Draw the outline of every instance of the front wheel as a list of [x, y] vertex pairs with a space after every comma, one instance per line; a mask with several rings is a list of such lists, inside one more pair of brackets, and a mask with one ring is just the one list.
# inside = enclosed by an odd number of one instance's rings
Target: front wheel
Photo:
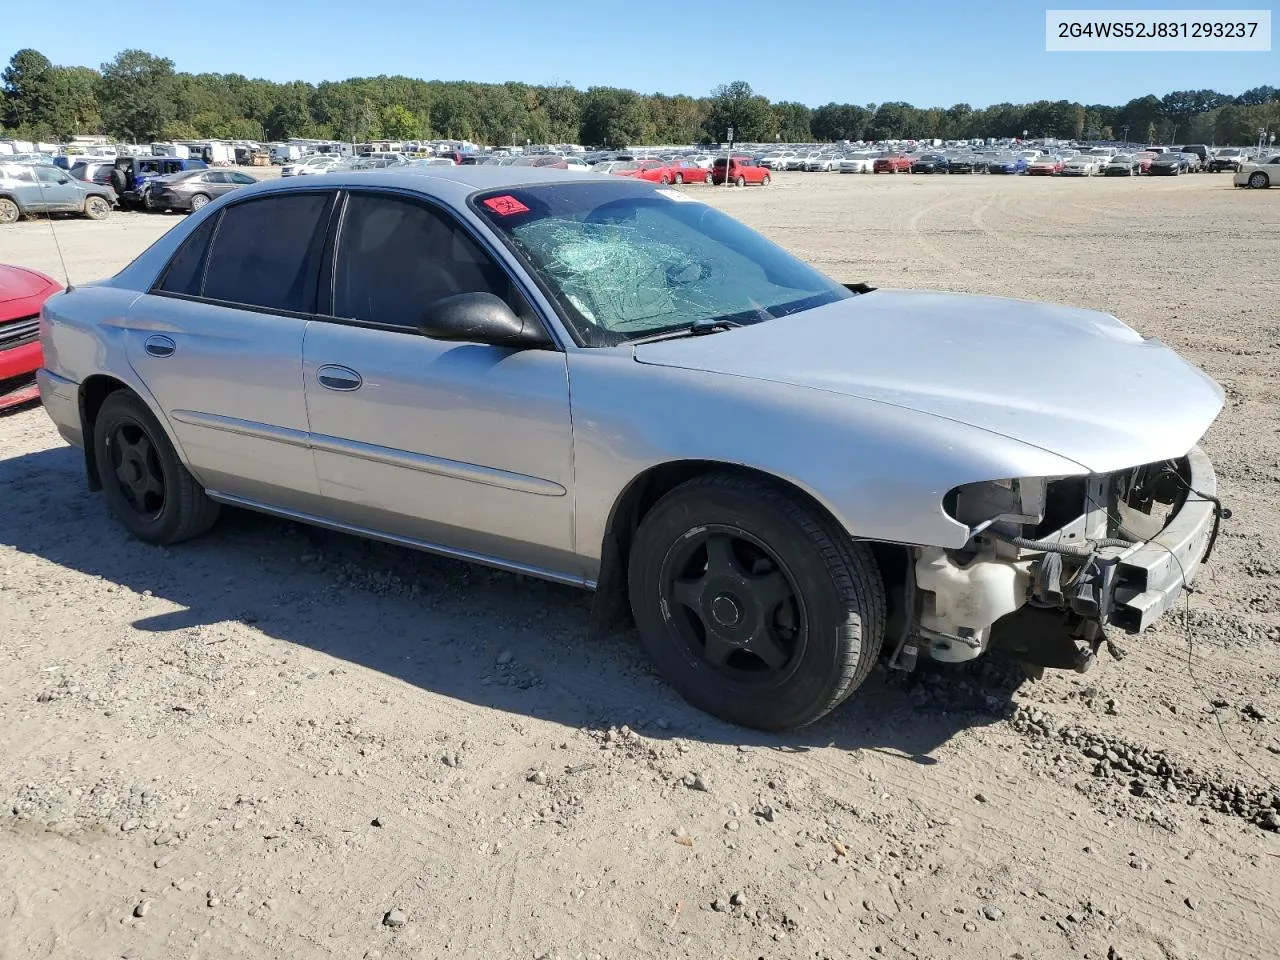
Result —
[[209, 529], [217, 519], [219, 509], [182, 464], [161, 425], [142, 400], [128, 391], [120, 390], [107, 396], [94, 423], [93, 450], [105, 497], [113, 513], [133, 536], [150, 543], [168, 545], [189, 539]]
[[770, 184], [771, 180], [771, 175], [765, 174], [761, 181], [761, 186]]
[[11, 224], [15, 223], [19, 220], [21, 213], [19, 208], [13, 200], [6, 198], [0, 198], [0, 224]]
[[191, 212], [197, 212], [210, 202], [211, 198], [207, 195], [198, 193], [192, 196], [190, 203]]
[[105, 220], [109, 215], [111, 211], [111, 205], [105, 198], [95, 195], [86, 199], [84, 209], [84, 213], [87, 218], [94, 220]]
[[704, 178], [704, 184], [708, 185], [712, 185], [714, 179], [712, 174], [709, 171]]
[[[1248, 183], [1251, 188], [1260, 189], [1269, 187], [1269, 178], [1267, 174], [1261, 171], [1256, 171], [1248, 178]], [[2, 220], [2, 214], [0, 214], [0, 220]]]
[[643, 519], [629, 557], [629, 597], [642, 642], [663, 676], [693, 705], [730, 722], [765, 730], [781, 730], [813, 722], [834, 708], [865, 680], [878, 655], [883, 633], [885, 601], [877, 564], [867, 545], [854, 542], [808, 502], [783, 487], [747, 476], [714, 472], [684, 483], [662, 498]]
[[740, 174], [735, 180], [735, 185], [739, 187], [745, 186], [746, 182], [745, 177]]
[[667, 175], [663, 174], [660, 178], [660, 184], [665, 186], [670, 184], [670, 179]]

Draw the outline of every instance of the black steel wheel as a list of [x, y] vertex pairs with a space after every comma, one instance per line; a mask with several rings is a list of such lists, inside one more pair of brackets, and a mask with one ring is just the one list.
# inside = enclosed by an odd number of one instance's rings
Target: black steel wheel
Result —
[[713, 670], [744, 683], [772, 682], [793, 666], [803, 652], [808, 628], [793, 577], [770, 548], [747, 531], [729, 524], [696, 527], [672, 545], [663, 560], [659, 584], [663, 603], [671, 615], [670, 626], [688, 657], [700, 659]]
[[117, 390], [104, 400], [93, 426], [93, 454], [105, 497], [116, 518], [138, 539], [157, 544], [174, 544], [207, 531], [217, 519], [218, 505], [210, 500], [179, 458], [159, 422], [139, 397], [126, 390]]
[[854, 541], [808, 501], [767, 480], [733, 473], [712, 473], [693, 479], [668, 493], [645, 515], [632, 546], [628, 571], [630, 601], [642, 641], [661, 673], [691, 704], [730, 722], [761, 729], [785, 729], [813, 722], [836, 706], [864, 681], [878, 653], [883, 631], [884, 591], [874, 559], [866, 545]]
[[165, 474], [154, 444], [144, 429], [137, 421], [122, 418], [113, 422], [105, 443], [106, 457], [104, 481], [115, 485], [117, 494], [140, 519], [153, 520], [162, 512], [165, 502], [166, 481]]

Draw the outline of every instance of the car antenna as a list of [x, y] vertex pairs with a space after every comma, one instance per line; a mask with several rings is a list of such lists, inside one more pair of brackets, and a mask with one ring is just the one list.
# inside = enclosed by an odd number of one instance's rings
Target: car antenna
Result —
[[[46, 217], [49, 224], [55, 247], [60, 263], [64, 279], [64, 286], [66, 291], [70, 291], [72, 287], [65, 259], [55, 227], [52, 212], [48, 209], [48, 205], [45, 201], [45, 194], [44, 183], [34, 169], [37, 165], [33, 164], [33, 175], [36, 181], [40, 195], [42, 204], [45, 208]], [[55, 169], [59, 168], [51, 164]]]

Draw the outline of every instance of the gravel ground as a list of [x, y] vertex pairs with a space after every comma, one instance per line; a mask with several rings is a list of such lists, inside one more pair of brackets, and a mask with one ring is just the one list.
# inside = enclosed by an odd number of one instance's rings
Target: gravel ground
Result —
[[[758, 190], [691, 188], [841, 279], [1038, 298], [1104, 309], [1176, 347], [1226, 386], [1229, 404], [1205, 441], [1233, 516], [1186, 607], [1085, 676], [1052, 672], [1033, 684], [1007, 663], [926, 669], [907, 679], [875, 673], [858, 695], [818, 726], [777, 738], [728, 727], [686, 708], [650, 671], [632, 635], [586, 640], [588, 598], [571, 590], [232, 511], [209, 537], [169, 551], [130, 541], [84, 485], [79, 455], [62, 444], [38, 407], [0, 418], [0, 946], [0, 958], [453, 958], [850, 957], [1218, 960], [1280, 956], [1280, 727], [1280, 530], [1278, 397], [1280, 192], [1234, 191], [1224, 175], [1132, 180], [795, 175]], [[57, 228], [72, 280], [88, 280], [121, 267], [178, 218], [119, 214], [103, 224], [68, 220]], [[47, 223], [25, 223], [0, 231], [0, 259], [60, 272]], [[1029, 357], [1012, 375], [1035, 377], [1044, 358]]]

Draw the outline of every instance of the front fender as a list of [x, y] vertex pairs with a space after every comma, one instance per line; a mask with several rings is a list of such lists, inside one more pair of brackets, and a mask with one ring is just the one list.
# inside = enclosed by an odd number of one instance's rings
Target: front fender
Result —
[[590, 579], [598, 572], [603, 539], [615, 504], [637, 477], [657, 465], [681, 461], [708, 461], [749, 468], [782, 479], [811, 495], [853, 536], [870, 540], [942, 547], [962, 547], [969, 530], [946, 514], [942, 501], [948, 491], [963, 483], [1022, 476], [1061, 476], [1088, 472], [1082, 465], [1027, 444], [960, 423], [909, 410], [814, 389], [710, 373], [637, 364], [627, 348], [571, 351], [569, 361], [572, 404], [576, 505], [576, 549]]

